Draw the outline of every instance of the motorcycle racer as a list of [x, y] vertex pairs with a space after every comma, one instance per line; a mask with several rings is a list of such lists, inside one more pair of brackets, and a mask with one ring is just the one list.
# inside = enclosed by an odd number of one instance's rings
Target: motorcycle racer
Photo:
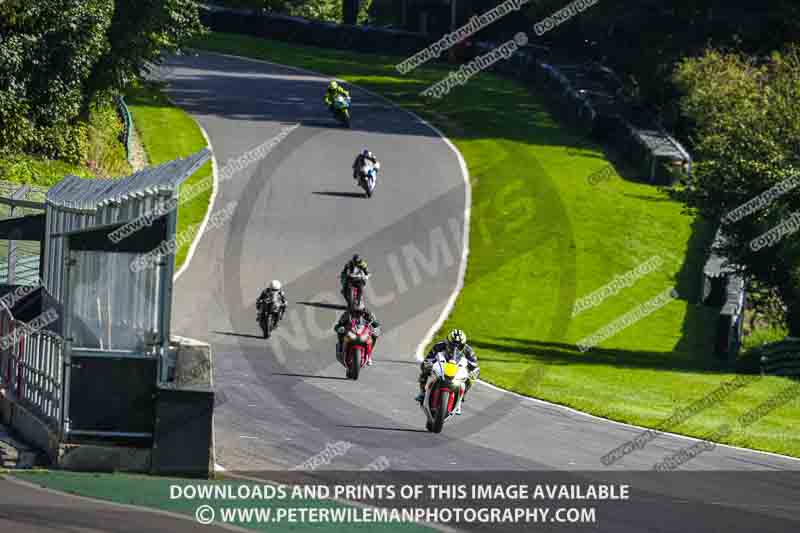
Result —
[[361, 270], [365, 277], [370, 275], [367, 262], [356, 253], [349, 262], [344, 267], [340, 275], [341, 294], [346, 298], [347, 280], [350, 273], [356, 270]]
[[327, 87], [324, 99], [325, 103], [330, 107], [331, 107], [335, 99], [339, 94], [347, 98], [350, 98], [349, 92], [341, 86], [334, 79]]
[[362, 152], [358, 154], [353, 164], [353, 178], [357, 180], [359, 177], [358, 173], [361, 168], [366, 162], [370, 162], [374, 166], [376, 173], [380, 170], [380, 164], [376, 156], [372, 152], [365, 148]]
[[347, 328], [351, 320], [355, 320], [362, 319], [370, 325], [372, 337], [371, 349], [367, 355], [367, 365], [371, 366], [373, 363], [373, 352], [378, 338], [381, 334], [381, 325], [377, 320], [374, 314], [365, 307], [363, 305], [361, 308], [349, 310], [344, 312], [334, 327], [338, 337], [336, 349], [337, 360], [343, 360], [342, 348], [344, 336], [347, 332]]
[[281, 320], [285, 312], [287, 302], [286, 297], [279, 280], [272, 280], [271, 284], [263, 290], [257, 300], [256, 305], [258, 311], [261, 311], [261, 307], [263, 306], [265, 301], [272, 300], [277, 305], [279, 317], [277, 317]]
[[433, 346], [421, 364], [421, 373], [419, 379], [420, 392], [415, 399], [419, 403], [424, 402], [426, 384], [432, 370], [432, 366], [437, 359], [438, 354], [443, 352], [451, 356], [457, 350], [461, 351], [463, 355], [467, 359], [470, 376], [466, 384], [464, 392], [461, 396], [461, 398], [454, 408], [455, 414], [461, 415], [461, 406], [474, 382], [478, 378], [480, 371], [477, 359], [473, 349], [466, 343], [467, 339], [465, 334], [462, 330], [454, 329], [448, 335], [446, 340], [438, 342]]

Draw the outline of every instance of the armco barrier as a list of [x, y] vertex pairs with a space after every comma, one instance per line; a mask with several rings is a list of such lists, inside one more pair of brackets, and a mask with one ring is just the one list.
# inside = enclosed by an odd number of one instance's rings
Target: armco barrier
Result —
[[123, 97], [121, 95], [117, 99], [117, 106], [119, 115], [123, 122], [124, 131], [123, 132], [123, 142], [125, 147], [127, 160], [133, 167], [133, 159], [132, 155], [133, 151], [132, 146], [132, 138], [133, 122], [132, 117]]
[[[621, 81], [610, 69], [596, 63], [558, 65], [549, 48], [541, 46], [526, 46], [507, 60], [495, 63], [488, 70], [528, 83], [548, 101], [551, 111], [572, 127], [583, 133], [623, 148], [622, 154], [641, 170], [641, 176], [655, 184], [670, 185], [675, 177], [668, 169], [678, 163], [691, 165], [691, 156], [657, 125], [628, 120], [626, 108], [629, 102], [625, 99]], [[410, 57], [436, 41], [440, 37], [416, 33], [363, 26], [341, 25], [249, 10], [233, 9], [204, 5], [201, 9], [201, 19], [214, 31], [244, 34], [251, 36], [320, 47]], [[652, 136], [657, 131], [672, 144], [676, 145], [676, 155], [666, 155], [641, 140]], [[495, 42], [473, 41], [465, 61], [487, 52], [497, 46]], [[449, 55], [443, 52], [437, 61], [446, 61]]]
[[[327, 48], [345, 49], [371, 53], [379, 53], [403, 55], [412, 55], [435, 41], [432, 37], [417, 33], [380, 28], [351, 25], [339, 25], [331, 23], [307, 20], [302, 18], [247, 10], [232, 9], [203, 5], [201, 9], [201, 21], [214, 31], [244, 34], [252, 36]], [[448, 54], [442, 54], [442, 59], [446, 59]]]

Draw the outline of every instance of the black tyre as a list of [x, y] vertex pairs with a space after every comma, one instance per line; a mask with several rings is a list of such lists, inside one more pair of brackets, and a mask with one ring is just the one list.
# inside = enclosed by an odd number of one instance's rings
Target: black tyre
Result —
[[354, 380], [358, 380], [360, 372], [361, 364], [361, 349], [357, 348], [351, 359], [350, 379]]
[[447, 406], [449, 402], [450, 395], [450, 391], [442, 391], [440, 398], [439, 407], [436, 413], [433, 424], [432, 431], [435, 433], [441, 433], [445, 419], [447, 415]]

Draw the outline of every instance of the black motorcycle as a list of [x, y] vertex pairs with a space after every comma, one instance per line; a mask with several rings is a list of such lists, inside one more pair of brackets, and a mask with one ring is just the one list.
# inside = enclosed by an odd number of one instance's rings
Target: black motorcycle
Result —
[[258, 309], [257, 321], [262, 330], [264, 339], [268, 339], [270, 337], [271, 333], [277, 326], [281, 316], [281, 307], [278, 302], [276, 302], [274, 296], [267, 299], [261, 300], [260, 299], [257, 305]]

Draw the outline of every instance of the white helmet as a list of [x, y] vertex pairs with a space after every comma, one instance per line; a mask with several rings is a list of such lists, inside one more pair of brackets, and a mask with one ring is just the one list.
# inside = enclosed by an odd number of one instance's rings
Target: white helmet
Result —
[[270, 287], [274, 290], [278, 291], [281, 290], [281, 283], [277, 280], [272, 280]]

